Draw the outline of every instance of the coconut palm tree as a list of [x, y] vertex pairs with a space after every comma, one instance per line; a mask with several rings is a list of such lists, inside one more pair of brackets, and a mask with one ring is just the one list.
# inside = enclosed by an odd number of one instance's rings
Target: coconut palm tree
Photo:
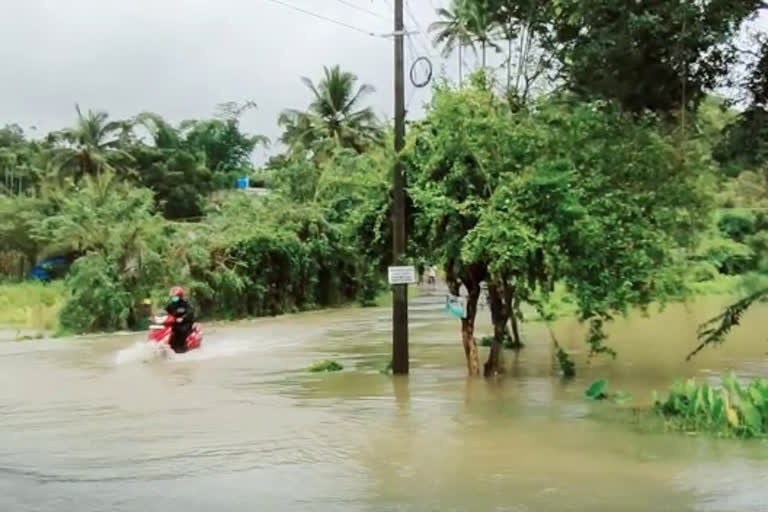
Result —
[[177, 149], [181, 146], [181, 138], [179, 135], [179, 131], [158, 114], [151, 112], [143, 112], [136, 116], [134, 123], [137, 126], [142, 126], [148, 131], [153, 143], [156, 148], [164, 150]]
[[464, 14], [465, 8], [465, 0], [454, 0], [452, 4], [449, 8], [439, 8], [436, 12], [440, 20], [432, 23], [429, 27], [429, 31], [435, 33], [433, 44], [436, 46], [442, 46], [442, 54], [447, 57], [455, 50], [457, 50], [458, 56], [458, 67], [459, 85], [461, 86], [463, 79], [463, 48], [472, 45], [472, 37], [467, 24], [467, 19]]
[[101, 111], [94, 112], [90, 110], [84, 115], [81, 111], [79, 105], [76, 105], [77, 119], [74, 126], [49, 135], [50, 142], [58, 146], [53, 159], [53, 169], [60, 177], [65, 176], [76, 178], [88, 175], [95, 175], [107, 170], [115, 172], [127, 162], [131, 161], [131, 156], [121, 148], [130, 130], [129, 123], [122, 121], [108, 121], [108, 113]]
[[338, 66], [324, 67], [324, 76], [317, 84], [303, 76], [302, 81], [313, 94], [313, 99], [307, 111], [287, 110], [282, 113], [278, 121], [285, 129], [280, 141], [292, 147], [301, 146], [306, 148], [321, 139], [330, 138], [343, 147], [349, 147], [361, 152], [371, 144], [378, 143], [382, 136], [382, 128], [372, 109], [360, 106], [361, 100], [368, 94], [374, 91], [373, 87], [367, 84], [357, 85], [358, 77], [352, 73], [342, 71]]
[[494, 41], [494, 32], [496, 28], [496, 21], [491, 11], [478, 4], [471, 2], [463, 2], [463, 6], [460, 13], [465, 19], [465, 24], [471, 40], [475, 44], [471, 44], [473, 51], [476, 51], [475, 43], [479, 45], [481, 50], [481, 58], [482, 68], [485, 69], [487, 62], [486, 57], [488, 48], [492, 48], [498, 52], [502, 50]]

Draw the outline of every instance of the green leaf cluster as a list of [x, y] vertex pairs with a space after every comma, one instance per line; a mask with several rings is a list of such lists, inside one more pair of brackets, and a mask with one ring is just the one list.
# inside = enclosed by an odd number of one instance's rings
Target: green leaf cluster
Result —
[[726, 437], [765, 437], [768, 433], [768, 382], [764, 379], [756, 379], [743, 386], [732, 373], [722, 378], [722, 387], [713, 386], [705, 382], [699, 384], [693, 379], [675, 382], [664, 401], [655, 400], [655, 410], [666, 419], [669, 427], [678, 430], [689, 432], [707, 432]]

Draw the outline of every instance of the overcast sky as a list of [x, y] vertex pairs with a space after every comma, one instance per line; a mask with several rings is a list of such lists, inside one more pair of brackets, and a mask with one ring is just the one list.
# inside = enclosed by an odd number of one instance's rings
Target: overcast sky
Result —
[[[115, 118], [128, 117], [142, 110], [152, 110], [174, 121], [211, 115], [219, 102], [253, 100], [260, 108], [244, 117], [243, 124], [250, 131], [277, 137], [276, 119], [283, 108], [304, 108], [309, 101], [309, 93], [299, 80], [303, 74], [314, 80], [321, 76], [323, 66], [337, 64], [378, 89], [368, 100], [382, 116], [392, 116], [393, 40], [372, 37], [265, 0], [0, 0], [0, 123], [17, 122], [25, 128], [35, 125], [40, 133], [72, 124], [75, 101], [83, 108], [105, 109]], [[377, 34], [392, 32], [392, 0], [282, 0], [287, 3]], [[433, 19], [434, 8], [441, 0], [411, 0], [410, 10], [424, 30]], [[428, 91], [420, 89], [412, 100], [412, 107], [422, 102]], [[352, 4], [376, 13], [378, 17], [344, 4]], [[420, 46], [427, 47], [422, 35]]]
[[[378, 89], [369, 101], [382, 116], [391, 117], [393, 52], [392, 39], [371, 36], [298, 12], [271, 0], [0, 0], [0, 123], [17, 122], [26, 128], [35, 125], [40, 133], [72, 124], [75, 101], [83, 108], [107, 110], [113, 118], [124, 118], [149, 109], [173, 121], [211, 116], [218, 102], [252, 100], [260, 107], [242, 120], [246, 130], [275, 138], [278, 134], [276, 120], [282, 108], [305, 108], [310, 96], [298, 78], [303, 75], [316, 79], [321, 75], [323, 65], [339, 64]], [[383, 33], [392, 31], [392, 0], [277, 0], [354, 26], [366, 32]], [[434, 9], [446, 0], [405, 0], [410, 10], [405, 19], [408, 29], [426, 28], [433, 19]], [[429, 91], [409, 86], [406, 95], [415, 114]], [[423, 34], [412, 36], [412, 45], [422, 53], [434, 53]], [[436, 74], [444, 64], [449, 72], [456, 70], [453, 60], [446, 64], [433, 55]]]

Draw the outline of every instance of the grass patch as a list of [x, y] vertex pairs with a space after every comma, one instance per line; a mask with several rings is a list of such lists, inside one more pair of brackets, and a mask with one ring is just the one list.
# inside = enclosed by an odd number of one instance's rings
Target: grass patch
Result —
[[55, 281], [47, 284], [39, 282], [31, 282], [0, 284], [0, 325], [19, 328], [53, 331], [58, 330], [58, 317], [66, 295], [66, 289], [62, 281]]
[[337, 372], [343, 370], [343, 365], [333, 360], [326, 360], [313, 363], [307, 370], [312, 373]]

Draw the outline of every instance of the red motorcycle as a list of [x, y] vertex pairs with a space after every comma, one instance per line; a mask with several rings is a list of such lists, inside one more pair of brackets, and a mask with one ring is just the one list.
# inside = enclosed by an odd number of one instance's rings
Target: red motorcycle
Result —
[[[148, 340], [160, 344], [168, 350], [173, 351], [170, 342], [172, 331], [172, 327], [176, 322], [176, 318], [164, 312], [151, 317], [151, 324], [149, 328]], [[202, 331], [199, 324], [194, 323], [191, 331], [187, 337], [186, 342], [186, 351], [199, 349], [202, 342]]]

